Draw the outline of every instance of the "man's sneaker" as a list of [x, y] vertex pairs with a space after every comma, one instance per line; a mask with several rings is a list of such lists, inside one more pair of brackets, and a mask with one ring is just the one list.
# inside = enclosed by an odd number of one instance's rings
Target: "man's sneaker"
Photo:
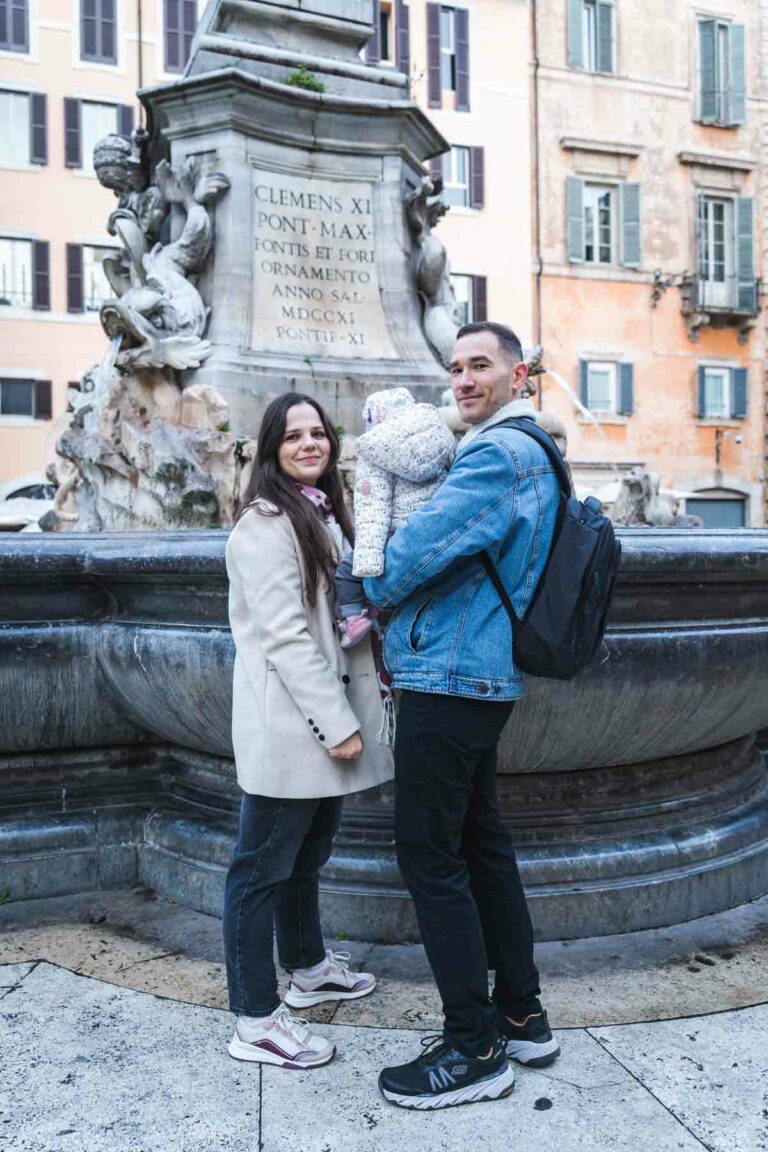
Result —
[[439, 1036], [422, 1039], [425, 1050], [418, 1058], [406, 1064], [383, 1069], [379, 1077], [379, 1088], [386, 1099], [401, 1107], [419, 1110], [432, 1110], [476, 1102], [496, 1100], [509, 1095], [514, 1088], [514, 1073], [508, 1061], [502, 1039], [497, 1041], [487, 1059], [465, 1056]]
[[323, 1038], [311, 1033], [305, 1020], [293, 1016], [282, 1003], [261, 1025], [250, 1025], [241, 1020], [237, 1021], [234, 1035], [229, 1045], [229, 1054], [236, 1059], [271, 1064], [293, 1069], [311, 1068], [327, 1064], [333, 1057], [336, 1050], [334, 1045]]
[[499, 1014], [499, 1023], [503, 1038], [506, 1042], [507, 1055], [521, 1064], [536, 1068], [544, 1067], [552, 1063], [560, 1053], [560, 1048], [549, 1027], [546, 1012], [528, 1016], [522, 1024], [515, 1024], [506, 1016]]
[[284, 998], [286, 1004], [293, 1008], [306, 1008], [329, 1001], [340, 1001], [356, 999], [370, 994], [376, 986], [376, 977], [369, 973], [349, 971], [348, 962], [351, 955], [347, 952], [333, 952], [328, 950], [326, 954], [328, 965], [326, 971], [321, 974], [311, 978], [299, 972], [292, 972], [287, 992]]

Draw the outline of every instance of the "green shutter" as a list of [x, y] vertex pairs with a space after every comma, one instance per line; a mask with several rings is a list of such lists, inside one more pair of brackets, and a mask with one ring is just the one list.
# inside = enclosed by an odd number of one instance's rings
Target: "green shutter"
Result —
[[706, 369], [703, 367], [697, 367], [697, 405], [696, 414], [699, 418], [706, 416], [706, 404], [705, 377]]
[[566, 179], [567, 229], [567, 258], [569, 262], [582, 263], [584, 258], [584, 219], [583, 196], [583, 180], [569, 175]]
[[738, 293], [738, 305], [739, 309], [757, 310], [756, 288], [754, 266], [754, 250], [753, 199], [741, 197], [735, 200], [736, 218], [736, 254]]
[[583, 43], [583, 0], [568, 0], [567, 52], [567, 62], [570, 67], [579, 68], [584, 68]]
[[620, 401], [619, 414], [627, 416], [633, 414], [634, 406], [633, 369], [633, 364], [629, 363], [623, 363], [619, 365], [620, 379]]
[[734, 368], [731, 373], [731, 415], [735, 418], [743, 418], [747, 417], [748, 395], [748, 374], [746, 368]]
[[640, 184], [635, 182], [627, 182], [620, 185], [621, 241], [621, 263], [628, 267], [639, 267], [641, 260], [640, 227]]
[[745, 29], [743, 25], [732, 24], [729, 28], [729, 87], [726, 97], [726, 122], [731, 125], [736, 125], [744, 123], [746, 119], [745, 43]]
[[579, 374], [580, 396], [581, 403], [585, 408], [589, 407], [588, 367], [588, 362], [584, 360], [579, 360]]
[[718, 105], [716, 49], [716, 21], [711, 19], [699, 20], [699, 45], [700, 103], [699, 114], [700, 120], [706, 123], [713, 123], [717, 121]]
[[596, 60], [597, 72], [614, 72], [613, 61], [613, 3], [606, 0], [598, 0], [596, 7], [596, 37], [597, 41], [596, 48]]

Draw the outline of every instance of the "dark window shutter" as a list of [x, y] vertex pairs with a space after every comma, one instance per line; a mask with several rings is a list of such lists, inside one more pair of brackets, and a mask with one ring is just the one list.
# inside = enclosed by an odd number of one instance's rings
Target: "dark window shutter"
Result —
[[443, 155], [431, 157], [428, 163], [430, 174], [433, 178], [442, 177], [443, 173]]
[[134, 125], [134, 110], [132, 105], [120, 105], [118, 108], [118, 134], [125, 136], [130, 137], [133, 131]]
[[699, 61], [700, 83], [700, 101], [699, 116], [702, 122], [711, 123], [717, 121], [718, 105], [716, 47], [716, 21], [712, 19], [699, 20]]
[[754, 237], [753, 202], [752, 198], [738, 197], [735, 202], [736, 218], [736, 258], [739, 308], [757, 311], [757, 289], [754, 266]]
[[620, 394], [619, 398], [620, 402], [619, 414], [628, 416], [632, 414], [634, 410], [633, 364], [629, 363], [621, 363], [619, 367], [620, 378], [619, 382], [620, 386]]
[[0, 0], [0, 48], [11, 51], [24, 52], [29, 51], [29, 27], [28, 0]]
[[470, 205], [475, 208], [483, 208], [485, 203], [484, 187], [485, 183], [484, 168], [484, 147], [471, 147], [470, 152]]
[[64, 98], [65, 135], [65, 165], [71, 168], [82, 167], [81, 122], [81, 110], [80, 101], [76, 99]]
[[581, 403], [585, 408], [589, 407], [588, 371], [588, 362], [584, 360], [579, 360], [579, 374], [580, 396]]
[[598, 0], [596, 7], [596, 71], [610, 73], [614, 71], [613, 62], [613, 4], [604, 0]]
[[67, 284], [67, 308], [70, 313], [84, 312], [84, 288], [83, 267], [82, 246], [75, 244], [67, 244], [66, 249]]
[[566, 180], [567, 230], [567, 258], [569, 262], [580, 263], [584, 261], [584, 220], [583, 197], [583, 182], [580, 178], [568, 176]]
[[440, 5], [436, 3], [427, 3], [427, 62], [428, 84], [428, 107], [433, 108], [441, 108], [441, 68]]
[[81, 0], [81, 57], [87, 59], [97, 59], [99, 47], [98, 40], [97, 0]]
[[11, 49], [9, 20], [10, 16], [10, 0], [0, 0], [0, 48], [6, 50]]
[[381, 7], [380, 0], [371, 0], [373, 29], [373, 34], [366, 45], [365, 52], [365, 58], [368, 63], [379, 63], [381, 60], [381, 26], [380, 19]]
[[467, 9], [461, 8], [455, 8], [456, 65], [456, 110], [461, 111], [470, 111], [469, 40], [469, 13]]
[[731, 415], [735, 418], [746, 418], [748, 409], [748, 373], [746, 368], [734, 368], [731, 373]]
[[30, 163], [44, 165], [48, 162], [47, 134], [47, 98], [45, 94], [33, 93], [30, 97]]
[[568, 0], [567, 26], [567, 62], [570, 67], [579, 68], [584, 68], [583, 45], [583, 0]]
[[620, 185], [621, 248], [621, 263], [628, 267], [639, 267], [641, 260], [640, 227], [640, 184], [635, 182], [626, 182]]
[[34, 381], [35, 401], [34, 414], [36, 419], [47, 420], [52, 419], [52, 381]]
[[487, 278], [484, 276], [472, 276], [472, 318], [473, 322], [482, 321], [487, 321]]
[[183, 4], [182, 25], [182, 67], [186, 67], [191, 53], [191, 48], [197, 26], [197, 13], [196, 0], [182, 0]]
[[697, 406], [696, 415], [703, 418], [706, 414], [705, 375], [707, 369], [701, 366], [697, 368]]
[[100, 40], [99, 57], [102, 62], [111, 63], [116, 63], [116, 33], [115, 0], [100, 0], [100, 14], [99, 24]]
[[396, 52], [395, 56], [397, 69], [407, 75], [410, 73], [410, 16], [409, 9], [405, 0], [396, 0], [395, 9], [395, 42]]
[[38, 310], [50, 310], [50, 244], [45, 241], [33, 241], [33, 309]]
[[744, 123], [746, 119], [746, 88], [745, 65], [745, 29], [743, 25], [733, 24], [729, 28], [728, 40], [729, 48], [729, 88], [727, 94], [727, 110], [725, 119], [729, 125], [736, 125]]
[[179, 0], [164, 0], [164, 34], [165, 56], [165, 70], [169, 72], [179, 71], [181, 67], [181, 31], [179, 25]]

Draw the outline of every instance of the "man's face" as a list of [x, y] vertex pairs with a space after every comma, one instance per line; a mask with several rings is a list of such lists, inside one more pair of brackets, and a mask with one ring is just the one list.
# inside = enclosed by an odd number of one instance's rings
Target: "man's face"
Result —
[[462, 420], [468, 424], [476, 424], [490, 417], [500, 408], [517, 397], [527, 377], [527, 367], [524, 363], [512, 361], [500, 346], [497, 336], [492, 331], [481, 331], [461, 337], [455, 344], [450, 365], [451, 386]]

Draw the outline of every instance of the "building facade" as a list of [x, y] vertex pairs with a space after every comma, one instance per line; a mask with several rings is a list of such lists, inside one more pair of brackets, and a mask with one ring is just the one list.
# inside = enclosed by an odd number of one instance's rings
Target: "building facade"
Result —
[[712, 526], [765, 524], [765, 338], [760, 293], [765, 205], [765, 6], [755, 0], [718, 0], [715, 4], [660, 0], [537, 0], [533, 9], [534, 205], [534, 327], [544, 346], [547, 368], [539, 402], [565, 419], [569, 432], [569, 455], [577, 484], [599, 490], [636, 463], [660, 473], [662, 487], [685, 493], [680, 506]]

